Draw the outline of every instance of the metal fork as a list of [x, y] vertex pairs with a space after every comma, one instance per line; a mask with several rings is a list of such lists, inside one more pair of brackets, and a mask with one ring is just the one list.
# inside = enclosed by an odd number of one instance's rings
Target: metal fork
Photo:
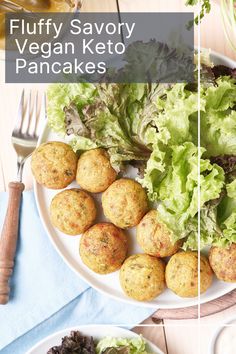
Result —
[[[23, 90], [21, 97], [18, 114], [15, 126], [13, 130], [11, 140], [17, 155], [17, 182], [9, 182], [9, 197], [7, 210], [0, 240], [0, 304], [6, 304], [9, 299], [10, 291], [9, 280], [12, 274], [14, 266], [14, 261], [16, 250], [18, 233], [19, 215], [22, 193], [25, 187], [22, 181], [22, 176], [24, 165], [27, 159], [32, 153], [37, 146], [39, 125], [38, 126], [39, 117], [42, 113], [46, 117], [46, 111], [45, 96], [41, 108], [41, 114], [39, 116], [38, 108], [38, 94], [36, 94], [34, 100], [32, 100], [32, 93], [30, 92], [28, 99], [25, 99], [25, 95]], [[34, 108], [31, 110], [31, 105]]]

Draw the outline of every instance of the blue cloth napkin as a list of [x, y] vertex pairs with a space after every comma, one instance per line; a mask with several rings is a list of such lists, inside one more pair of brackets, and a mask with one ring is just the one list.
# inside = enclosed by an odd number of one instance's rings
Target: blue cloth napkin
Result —
[[[20, 229], [16, 261], [13, 276], [11, 280], [11, 300], [6, 306], [0, 306], [0, 354], [23, 354], [41, 339], [56, 331], [73, 326], [85, 324], [105, 324], [133, 326], [139, 323], [153, 313], [155, 309], [134, 306], [117, 301], [98, 293], [71, 271], [54, 249], [42, 226], [35, 204], [33, 191], [24, 192], [20, 220]], [[0, 193], [0, 225], [2, 225], [5, 215], [8, 197], [7, 193]]]

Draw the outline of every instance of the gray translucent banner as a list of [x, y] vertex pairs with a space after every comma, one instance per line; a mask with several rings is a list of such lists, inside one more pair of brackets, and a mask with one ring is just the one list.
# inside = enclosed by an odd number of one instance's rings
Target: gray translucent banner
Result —
[[120, 82], [127, 83], [160, 82], [164, 83], [183, 82], [193, 82], [193, 73], [194, 37], [193, 28], [189, 25], [193, 20], [193, 13], [121, 13], [119, 18], [118, 13], [89, 13], [71, 14], [67, 13], [47, 14], [32, 13], [26, 14], [6, 14], [6, 83], [13, 83], [91, 82]]

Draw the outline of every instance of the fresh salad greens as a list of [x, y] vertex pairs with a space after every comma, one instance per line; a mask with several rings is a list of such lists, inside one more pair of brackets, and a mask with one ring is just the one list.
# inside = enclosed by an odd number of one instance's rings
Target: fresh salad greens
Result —
[[52, 85], [48, 92], [49, 103], [48, 108], [49, 124], [54, 131], [64, 133], [72, 137], [71, 143], [76, 151], [85, 150], [96, 147], [105, 147], [109, 151], [113, 165], [118, 171], [122, 162], [149, 160], [152, 149], [152, 146], [156, 138], [157, 128], [157, 105], [156, 107], [157, 96], [164, 94], [164, 86], [153, 85], [150, 89], [148, 84], [131, 84], [127, 85], [109, 84], [94, 85], [90, 84], [63, 84], [59, 85]]
[[94, 340], [92, 336], [86, 336], [82, 335], [79, 331], [73, 331], [67, 336], [63, 337], [60, 345], [52, 347], [48, 350], [47, 354], [75, 354], [79, 353], [88, 354], [149, 354], [146, 350], [146, 343], [142, 336], [130, 338], [109, 337], [105, 337], [98, 342]]
[[[160, 217], [170, 230], [173, 240], [184, 239], [184, 249], [197, 249], [198, 220], [198, 209], [199, 203], [201, 208], [200, 223], [202, 248], [206, 245], [227, 245], [236, 241], [236, 71], [221, 65], [213, 67], [206, 58], [202, 61], [200, 96], [200, 127], [201, 149], [198, 148], [198, 89], [196, 84], [187, 84], [181, 83], [169, 85], [163, 84], [62, 84], [50, 85], [48, 93], [48, 115], [50, 127], [56, 132], [65, 135], [76, 152], [103, 146], [108, 150], [113, 167], [118, 171], [122, 170], [128, 163], [138, 167], [141, 172], [138, 180], [146, 189], [150, 200], [159, 211]], [[198, 189], [199, 181], [201, 193], [200, 204], [198, 200]]]
[[97, 345], [96, 350], [97, 354], [149, 354], [146, 350], [146, 344], [144, 339], [140, 336], [141, 337], [135, 337], [130, 339], [126, 338], [117, 338], [107, 337], [99, 341]]

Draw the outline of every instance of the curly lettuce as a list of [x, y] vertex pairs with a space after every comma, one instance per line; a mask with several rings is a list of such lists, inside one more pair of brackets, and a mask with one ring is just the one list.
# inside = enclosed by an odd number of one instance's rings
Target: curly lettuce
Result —
[[[197, 234], [198, 230], [197, 225], [198, 201], [198, 147], [191, 142], [187, 142], [180, 145], [175, 145], [167, 148], [165, 153], [158, 150], [158, 148], [153, 152], [148, 162], [144, 180], [139, 180], [148, 191], [149, 198], [154, 201], [159, 200], [162, 202], [157, 206], [160, 217], [172, 232], [172, 239], [175, 241], [181, 238], [191, 237], [185, 245], [187, 247], [191, 241], [191, 249], [197, 249]], [[200, 186], [201, 190], [200, 205], [202, 207], [209, 201], [220, 197], [221, 191], [224, 185], [224, 170], [216, 164], [211, 164], [210, 160], [202, 159], [200, 155]], [[201, 156], [205, 150], [202, 148], [200, 152]]]
[[73, 102], [76, 106], [79, 111], [87, 104], [91, 104], [96, 96], [97, 92], [96, 88], [94, 85], [86, 83], [79, 84], [73, 83], [68, 84], [53, 84], [48, 87], [47, 94], [47, 108], [48, 122], [53, 131], [61, 134], [65, 134], [66, 130], [65, 113], [65, 108], [71, 106], [69, 105]]
[[99, 341], [97, 345], [96, 350], [97, 354], [130, 354], [148, 354], [147, 350], [146, 349], [146, 343], [144, 339], [140, 336], [128, 339], [130, 338], [121, 338], [107, 337]]
[[212, 86], [202, 90], [201, 97], [202, 95], [202, 103], [201, 118], [201, 145], [205, 147], [207, 156], [214, 156], [227, 154], [236, 155], [236, 112], [235, 108], [236, 104], [236, 80], [228, 77], [222, 77], [216, 80], [216, 86]]
[[161, 85], [135, 84], [102, 84], [98, 85], [84, 84], [70, 84], [68, 85], [53, 85], [49, 88], [48, 95], [49, 100], [48, 111], [49, 125], [54, 131], [65, 134], [70, 140], [72, 146], [75, 151], [88, 150], [97, 147], [102, 147], [107, 149], [113, 166], [118, 172], [124, 163], [135, 161], [147, 161], [152, 151], [152, 146], [155, 141], [157, 134], [157, 124], [158, 108], [156, 103], [158, 95], [164, 94], [165, 85]]

